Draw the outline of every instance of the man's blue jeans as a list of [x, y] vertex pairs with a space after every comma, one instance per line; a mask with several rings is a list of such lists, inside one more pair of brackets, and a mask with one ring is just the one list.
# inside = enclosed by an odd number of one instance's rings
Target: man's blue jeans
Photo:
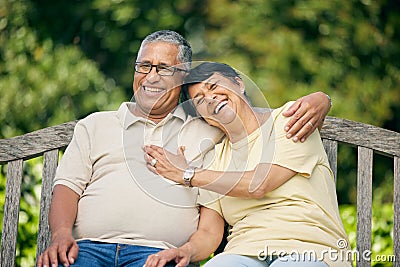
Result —
[[[156, 253], [163, 249], [150, 247], [121, 244], [106, 243], [85, 240], [81, 241], [78, 241], [79, 251], [78, 257], [72, 266], [77, 267], [113, 267], [111, 266], [120, 267], [143, 267], [149, 255]], [[176, 265], [172, 262], [166, 265], [168, 267], [172, 267]], [[62, 267], [61, 263], [59, 266]]]

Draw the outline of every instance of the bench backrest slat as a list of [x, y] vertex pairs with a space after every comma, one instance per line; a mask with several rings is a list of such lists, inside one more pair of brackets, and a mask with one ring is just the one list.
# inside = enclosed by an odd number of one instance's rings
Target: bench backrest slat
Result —
[[337, 141], [327, 139], [323, 139], [323, 142], [324, 148], [326, 152], [330, 166], [332, 170], [334, 177], [336, 183], [337, 179]]
[[9, 139], [0, 139], [0, 165], [16, 159], [22, 159], [26, 160], [34, 157], [41, 156], [44, 152], [67, 146], [71, 139], [73, 131], [77, 121], [73, 121], [42, 129]]
[[22, 182], [23, 166], [23, 160], [16, 160], [8, 163], [7, 172], [6, 190], [6, 194], [4, 206], [4, 212], [2, 234], [1, 243], [2, 241], [2, 248], [1, 253], [0, 266], [5, 267], [14, 267], [15, 261], [16, 244], [17, 240], [18, 228], [18, 223], [20, 207], [21, 186]]
[[400, 157], [400, 134], [396, 132], [374, 126], [340, 118], [331, 117], [327, 116], [321, 134], [322, 138], [339, 141], [354, 146], [361, 146], [370, 148], [381, 154], [391, 157], [395, 156]]
[[395, 255], [396, 262], [394, 262], [394, 267], [400, 267], [400, 157], [394, 157], [394, 202], [393, 200], [394, 206], [394, 225], [393, 229], [394, 249], [394, 257]]
[[[357, 187], [357, 251], [361, 254], [365, 251], [371, 251], [372, 211], [372, 185], [373, 153], [372, 149], [362, 147], [358, 147]], [[360, 262], [356, 265], [362, 267], [366, 266], [370, 266], [371, 263], [365, 258], [360, 256]]]
[[42, 187], [41, 194], [39, 226], [37, 242], [37, 250], [36, 259], [50, 245], [50, 240], [51, 238], [48, 221], [48, 216], [49, 210], [52, 194], [52, 182], [55, 175], [59, 157], [59, 150], [55, 149], [44, 153], [43, 173], [42, 178]]

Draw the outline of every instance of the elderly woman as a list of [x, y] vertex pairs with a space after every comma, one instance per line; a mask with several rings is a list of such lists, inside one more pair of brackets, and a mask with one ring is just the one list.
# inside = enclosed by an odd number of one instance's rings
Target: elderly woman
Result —
[[[346, 253], [348, 241], [339, 215], [334, 180], [318, 131], [314, 132], [305, 142], [294, 142], [286, 137], [284, 126], [289, 120], [281, 114], [290, 107], [290, 102], [270, 113], [253, 109], [245, 97], [245, 85], [235, 70], [227, 65], [218, 63], [203, 63], [192, 70], [186, 79], [188, 86], [185, 92], [199, 115], [208, 123], [221, 129], [226, 135], [225, 139], [215, 147], [214, 151], [208, 155], [208, 163], [201, 169], [191, 167], [184, 157], [184, 147], [177, 156], [156, 146], [146, 146], [146, 159], [149, 163], [148, 168], [166, 178], [185, 185], [200, 187], [198, 203], [215, 211], [231, 226], [225, 251], [211, 259], [205, 266], [272, 266], [351, 266]], [[191, 239], [187, 244], [180, 248], [163, 251], [149, 257], [145, 266], [158, 266], [160, 258], [177, 261], [179, 266], [185, 266], [196, 251], [208, 249], [207, 243]]]

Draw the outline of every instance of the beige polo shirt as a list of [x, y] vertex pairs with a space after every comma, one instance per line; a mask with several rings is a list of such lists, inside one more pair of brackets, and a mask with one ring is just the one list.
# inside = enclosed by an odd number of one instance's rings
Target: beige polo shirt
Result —
[[177, 152], [178, 146], [183, 145], [187, 148], [185, 154], [199, 166], [204, 151], [211, 149], [216, 141], [220, 139], [222, 135], [220, 131], [199, 119], [188, 118], [180, 106], [162, 121], [157, 124], [143, 118], [135, 116], [129, 111], [129, 106], [133, 107], [136, 103], [123, 103], [117, 111], [94, 113], [79, 121], [75, 128], [73, 138], [66, 150], [58, 167], [54, 183], [67, 186], [79, 195], [78, 212], [74, 228], [74, 237], [78, 240], [86, 239], [105, 242], [120, 243], [165, 248], [183, 245], [197, 228], [199, 215], [196, 203], [198, 191], [194, 188], [188, 188], [178, 185], [148, 171], [144, 157], [143, 145], [148, 144], [157, 144], [173, 152]]
[[[232, 226], [225, 251], [227, 253], [254, 256], [265, 255], [275, 255], [279, 256], [285, 254], [295, 257], [300, 254], [312, 255], [318, 259], [322, 259], [332, 266], [351, 266], [347, 261], [348, 241], [339, 213], [333, 176], [318, 131], [314, 132], [304, 143], [299, 142], [295, 143], [286, 137], [284, 125], [291, 119], [283, 116], [282, 112], [290, 106], [290, 102], [284, 106], [273, 111], [269, 120], [246, 138], [232, 144], [227, 137], [215, 147], [215, 159], [208, 169], [233, 171], [244, 170], [252, 170], [260, 162], [272, 163], [292, 170], [299, 173], [278, 188], [268, 193], [261, 199], [246, 199], [219, 195], [215, 193], [200, 189], [199, 203], [217, 211]], [[242, 154], [242, 160], [237, 156]]]

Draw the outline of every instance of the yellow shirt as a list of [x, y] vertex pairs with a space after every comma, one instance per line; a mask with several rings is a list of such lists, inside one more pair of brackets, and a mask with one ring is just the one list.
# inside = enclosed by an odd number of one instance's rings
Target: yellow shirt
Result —
[[[199, 203], [218, 212], [229, 224], [231, 228], [225, 253], [254, 256], [265, 255], [288, 255], [314, 253], [314, 257], [325, 260], [331, 266], [351, 266], [339, 259], [346, 258], [345, 251], [349, 249], [347, 245], [348, 241], [338, 210], [334, 179], [318, 131], [314, 132], [304, 143], [292, 141], [286, 138], [284, 128], [289, 119], [280, 114], [289, 107], [291, 102], [273, 111], [268, 121], [261, 126], [259, 130], [252, 133], [246, 138], [233, 144], [226, 138], [222, 143], [216, 145], [215, 149], [214, 160], [208, 168], [214, 170], [243, 170], [234, 168], [241, 166], [245, 170], [252, 170], [260, 162], [271, 163], [285, 167], [299, 173], [278, 188], [268, 193], [261, 199], [248, 199], [224, 196], [204, 190], [200, 190]], [[333, 250], [337, 252], [338, 261], [327, 253], [335, 254]], [[242, 160], [233, 159], [240, 154]]]

